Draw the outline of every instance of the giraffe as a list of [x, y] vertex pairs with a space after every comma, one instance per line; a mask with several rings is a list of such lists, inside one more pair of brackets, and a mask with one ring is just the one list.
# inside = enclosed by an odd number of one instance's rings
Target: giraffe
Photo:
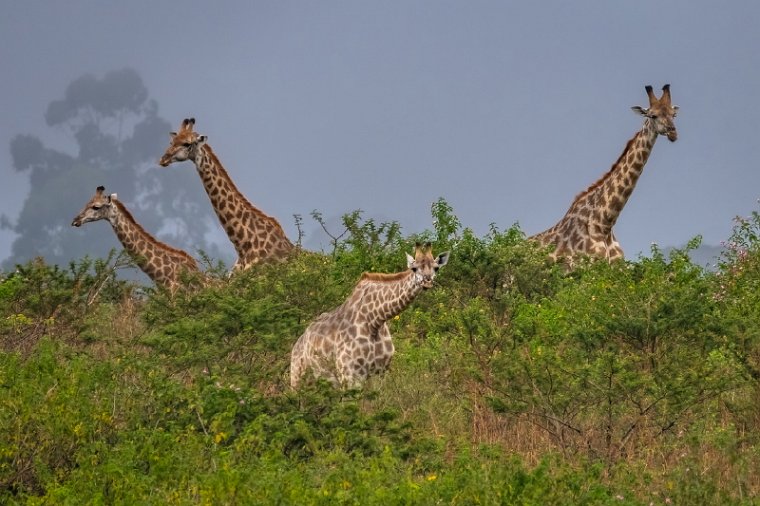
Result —
[[389, 367], [394, 349], [387, 321], [397, 315], [407, 307], [421, 291], [431, 288], [438, 270], [448, 262], [449, 255], [448, 251], [433, 257], [430, 242], [422, 246], [416, 244], [414, 256], [407, 254], [408, 270], [395, 273], [364, 273], [351, 294], [343, 304], [331, 311], [322, 314], [312, 322], [294, 345], [291, 355], [291, 387], [296, 388], [307, 370], [311, 370], [314, 376], [329, 379], [335, 386], [354, 387], [360, 386], [371, 374], [382, 373]]
[[170, 132], [171, 141], [169, 147], [158, 163], [164, 168], [175, 162], [190, 160], [194, 163], [219, 220], [231, 241], [238, 256], [232, 271], [244, 270], [261, 261], [273, 259], [284, 259], [295, 247], [286, 236], [279, 222], [250, 203], [235, 185], [207, 142], [207, 136], [193, 132], [195, 118], [187, 118], [182, 121], [178, 132]]
[[553, 261], [564, 257], [571, 265], [574, 257], [585, 255], [610, 261], [624, 258], [623, 251], [612, 230], [623, 208], [631, 195], [647, 161], [658, 135], [665, 135], [672, 143], [678, 139], [674, 121], [678, 107], [671, 104], [670, 84], [666, 84], [662, 89], [662, 96], [658, 99], [649, 85], [645, 87], [649, 100], [649, 109], [634, 105], [633, 110], [644, 117], [643, 127], [628, 142], [623, 152], [608, 172], [576, 197], [564, 217], [552, 227], [530, 238], [543, 246], [554, 245], [556, 249], [550, 254]]
[[98, 186], [95, 194], [87, 203], [79, 214], [72, 220], [72, 226], [79, 227], [85, 223], [101, 220], [107, 220], [113, 228], [115, 233], [127, 252], [133, 257], [141, 270], [153, 280], [156, 284], [168, 289], [174, 294], [179, 287], [184, 273], [200, 273], [197, 263], [192, 257], [182, 250], [171, 247], [164, 243], [157, 240], [142, 228], [134, 219], [123, 203], [117, 200], [117, 193], [108, 195], [104, 194], [105, 190], [104, 186]]

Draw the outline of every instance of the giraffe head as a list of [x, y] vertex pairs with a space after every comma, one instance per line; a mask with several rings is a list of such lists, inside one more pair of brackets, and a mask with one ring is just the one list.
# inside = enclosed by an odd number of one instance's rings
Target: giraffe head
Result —
[[79, 227], [85, 223], [104, 219], [108, 220], [112, 218], [116, 212], [114, 203], [118, 197], [116, 193], [108, 195], [104, 194], [105, 188], [102, 186], [97, 187], [95, 195], [89, 200], [80, 213], [76, 216], [72, 222], [71, 226]]
[[433, 281], [440, 267], [444, 266], [448, 262], [449, 252], [447, 251], [438, 255], [437, 257], [433, 257], [431, 244], [429, 242], [422, 245], [418, 242], [415, 247], [414, 256], [407, 254], [407, 261], [408, 267], [414, 274], [415, 283], [425, 289], [430, 289], [433, 285]]
[[649, 100], [649, 108], [644, 108], [637, 106], [631, 107], [634, 111], [646, 117], [652, 123], [657, 134], [666, 136], [672, 142], [677, 141], [677, 131], [673, 120], [676, 116], [679, 107], [671, 104], [670, 85], [667, 84], [662, 88], [663, 94], [658, 100], [654, 94], [653, 89], [650, 85], [645, 87]]
[[179, 162], [194, 158], [200, 147], [206, 142], [207, 138], [205, 135], [200, 135], [192, 130], [196, 120], [193, 118], [186, 118], [182, 122], [177, 132], [170, 132], [170, 144], [164, 155], [160, 158], [159, 163], [162, 167], [166, 167], [174, 162]]

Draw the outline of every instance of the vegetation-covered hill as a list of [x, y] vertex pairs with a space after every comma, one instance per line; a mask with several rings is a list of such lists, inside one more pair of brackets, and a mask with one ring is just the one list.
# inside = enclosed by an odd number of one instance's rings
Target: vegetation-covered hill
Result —
[[[67, 268], [33, 260], [0, 281], [0, 503], [35, 504], [707, 504], [752, 503], [760, 488], [760, 215], [739, 223], [716, 273], [690, 262], [688, 248], [633, 261], [582, 265], [570, 273], [551, 263], [515, 228], [478, 237], [460, 225], [445, 201], [433, 205], [434, 230], [420, 236], [403, 237], [397, 224], [376, 224], [355, 213], [345, 216], [346, 232], [329, 255], [302, 252], [286, 263], [259, 266], [229, 280], [220, 273], [211, 287], [169, 298], [165, 293], [141, 290], [112, 276], [119, 259], [92, 262], [86, 259]], [[294, 392], [287, 385], [290, 348], [312, 318], [342, 301], [363, 271], [399, 271], [415, 240], [433, 240], [435, 251], [451, 250], [450, 262], [437, 278], [437, 287], [424, 293], [391, 324], [397, 350], [390, 372], [371, 380], [362, 391], [341, 392], [319, 383]]]

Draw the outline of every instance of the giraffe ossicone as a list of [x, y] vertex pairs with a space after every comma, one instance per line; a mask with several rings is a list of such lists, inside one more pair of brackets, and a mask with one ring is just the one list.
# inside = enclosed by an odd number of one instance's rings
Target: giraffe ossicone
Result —
[[98, 186], [95, 195], [87, 202], [82, 210], [72, 221], [72, 226], [79, 227], [86, 223], [103, 220], [109, 221], [118, 239], [143, 272], [158, 285], [168, 289], [173, 293], [181, 286], [183, 276], [195, 274], [201, 275], [196, 260], [184, 251], [170, 246], [156, 239], [140, 226], [123, 203], [118, 200], [116, 193], [106, 194], [104, 186]]
[[285, 259], [295, 247], [286, 236], [282, 227], [276, 219], [266, 214], [252, 204], [238, 189], [207, 142], [207, 137], [194, 131], [195, 118], [185, 118], [176, 132], [170, 132], [170, 145], [159, 161], [161, 167], [166, 167], [173, 163], [188, 160], [193, 161], [216, 214], [235, 249], [238, 257], [233, 267], [233, 271], [246, 269], [252, 265], [261, 261]]
[[555, 246], [551, 256], [554, 260], [565, 259], [571, 264], [576, 257], [583, 256], [606, 259], [610, 261], [624, 258], [623, 250], [614, 235], [613, 228], [622, 210], [631, 195], [647, 161], [658, 136], [665, 135], [672, 143], [678, 139], [674, 121], [679, 108], [671, 103], [670, 84], [662, 88], [663, 93], [659, 99], [655, 96], [652, 86], [645, 86], [649, 101], [649, 108], [636, 106], [631, 109], [645, 117], [642, 128], [628, 142], [623, 152], [608, 172], [576, 197], [562, 219], [552, 227], [529, 238], [544, 246]]
[[395, 273], [364, 273], [351, 294], [344, 303], [333, 310], [320, 315], [310, 324], [294, 345], [291, 354], [290, 374], [292, 387], [296, 388], [309, 371], [316, 378], [325, 378], [336, 386], [353, 388], [360, 386], [370, 375], [384, 372], [389, 366], [395, 350], [393, 344], [387, 321], [402, 312], [421, 291], [431, 288], [438, 270], [448, 262], [449, 251], [433, 257], [431, 244], [415, 246], [414, 256], [407, 254], [407, 270]]

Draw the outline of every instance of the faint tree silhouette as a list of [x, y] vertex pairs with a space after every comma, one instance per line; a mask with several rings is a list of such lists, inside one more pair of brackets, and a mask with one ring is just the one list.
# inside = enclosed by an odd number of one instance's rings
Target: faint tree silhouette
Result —
[[20, 133], [11, 140], [10, 147], [14, 170], [29, 173], [31, 190], [15, 223], [3, 217], [0, 226], [15, 231], [18, 235], [12, 246], [11, 256], [3, 262], [6, 268], [42, 255], [47, 262], [62, 264], [84, 256], [105, 257], [112, 248], [121, 248], [113, 233], [104, 231], [105, 223], [73, 230], [69, 223], [97, 185], [104, 185], [109, 191], [116, 192], [136, 211], [138, 221], [149, 231], [171, 245], [182, 248], [195, 256], [200, 249], [213, 257], [219, 257], [218, 246], [207, 243], [206, 234], [216, 223], [202, 188], [191, 174], [184, 178], [156, 169], [156, 160], [164, 148], [167, 134], [171, 129], [170, 123], [158, 116], [158, 104], [152, 100], [139, 74], [131, 68], [107, 72], [101, 79], [88, 74], [80, 77], [69, 84], [62, 98], [51, 102], [44, 115], [47, 125], [70, 137], [78, 150], [74, 155], [46, 147], [40, 138]]

